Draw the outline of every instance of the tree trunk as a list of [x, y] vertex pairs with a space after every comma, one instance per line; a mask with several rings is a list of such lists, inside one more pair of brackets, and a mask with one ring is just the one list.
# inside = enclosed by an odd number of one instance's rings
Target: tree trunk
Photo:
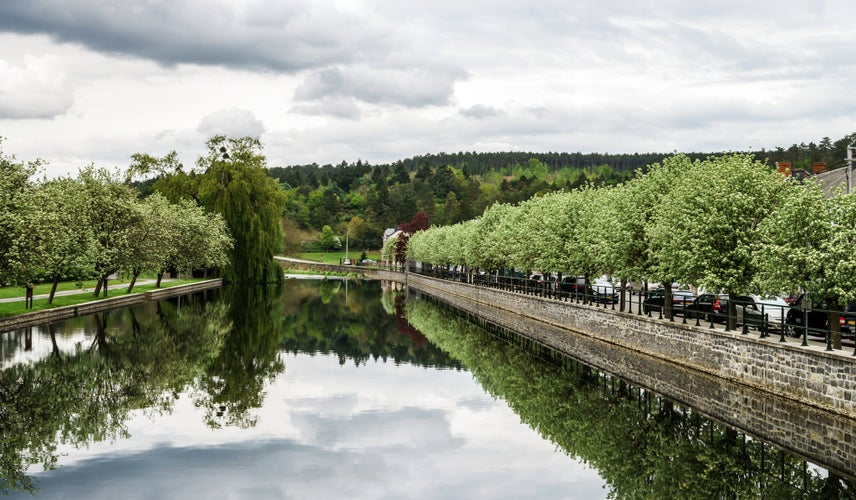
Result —
[[619, 312], [625, 312], [626, 301], [625, 296], [625, 292], [627, 285], [627, 279], [622, 279], [620, 283], [620, 299]]
[[52, 347], [51, 356], [57, 358], [61, 357], [61, 351], [59, 347], [56, 339], [56, 335], [52, 324], [48, 324], [47, 328], [50, 336]]
[[830, 342], [832, 347], [839, 350], [842, 349], [841, 337], [840, 318], [842, 310], [842, 306], [831, 306], [831, 309], [828, 313], [828, 327], [831, 338]]
[[737, 312], [736, 305], [733, 298], [737, 295], [732, 291], [728, 291], [729, 298], [728, 302], [727, 313], [727, 317], [726, 330], [735, 330], [737, 326]]
[[139, 272], [134, 271], [136, 272], [133, 272], [131, 280], [127, 289], [126, 293], [130, 294], [132, 291], [139, 273]]
[[160, 288], [161, 287], [161, 283], [164, 273], [163, 271], [162, 271], [158, 273], [157, 276], [156, 288]]
[[664, 318], [673, 319], [673, 295], [672, 291], [671, 280], [664, 284], [664, 297], [663, 312]]
[[55, 294], [57, 288], [60, 280], [60, 276], [58, 275], [53, 276], [52, 285], [47, 301], [47, 304], [52, 304]]
[[93, 297], [97, 298], [100, 296], [103, 280], [100, 276], [97, 282], [96, 287], [93, 294]]

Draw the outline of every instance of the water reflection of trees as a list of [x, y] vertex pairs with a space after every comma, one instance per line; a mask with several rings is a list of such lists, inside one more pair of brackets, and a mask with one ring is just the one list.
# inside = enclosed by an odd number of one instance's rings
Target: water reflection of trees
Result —
[[56, 339], [58, 329], [48, 328], [54, 348], [50, 355], [33, 363], [12, 365], [0, 371], [0, 491], [16, 490], [33, 491], [37, 485], [26, 473], [31, 466], [51, 469], [56, 465], [58, 444], [80, 446], [95, 441], [127, 437], [126, 423], [132, 410], [145, 409], [156, 414], [171, 411], [175, 397], [209, 366], [220, 351], [229, 323], [225, 305], [205, 304], [199, 301], [189, 302], [185, 300], [181, 307], [175, 302], [102, 313], [75, 320], [87, 322], [86, 330], [93, 333], [91, 344], [77, 344], [72, 352], [61, 352]]
[[292, 353], [306, 352], [335, 353], [342, 365], [351, 360], [357, 366], [373, 359], [428, 366], [460, 368], [459, 362], [431, 344], [415, 329], [407, 323], [403, 306], [404, 292], [391, 287], [382, 288], [378, 281], [348, 280], [287, 280], [282, 298], [284, 315], [281, 348]]
[[258, 285], [248, 286], [232, 285], [224, 288], [222, 292], [229, 307], [229, 316], [232, 326], [224, 341], [224, 345], [199, 382], [199, 390], [196, 400], [196, 405], [206, 408], [206, 421], [208, 425], [216, 428], [226, 425], [244, 428], [254, 425], [257, 419], [251, 410], [261, 407], [264, 399], [264, 387], [266, 382], [274, 380], [285, 369], [284, 364], [278, 355], [278, 341], [282, 333], [281, 313], [279, 301], [281, 290], [280, 285]]
[[853, 484], [830, 473], [826, 478], [801, 460], [725, 426], [706, 419], [690, 409], [677, 406], [646, 391], [536, 345], [512, 333], [497, 329], [490, 334], [477, 325], [428, 300], [408, 301], [407, 318], [431, 341], [460, 360], [491, 395], [505, 399], [522, 420], [569, 455], [581, 459], [597, 469], [610, 488], [611, 498], [853, 498]]

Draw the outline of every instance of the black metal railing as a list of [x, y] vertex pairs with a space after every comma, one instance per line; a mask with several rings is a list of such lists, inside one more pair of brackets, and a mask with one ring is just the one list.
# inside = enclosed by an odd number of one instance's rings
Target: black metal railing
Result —
[[[856, 311], [840, 312], [817, 308], [805, 309], [800, 305], [783, 305], [739, 297], [735, 298], [733, 313], [725, 302], [717, 309], [694, 308], [693, 301], [696, 297], [685, 294], [671, 294], [671, 307], [666, 307], [663, 301], [665, 294], [651, 290], [591, 283], [585, 283], [582, 278], [558, 279], [552, 276], [514, 271], [473, 271], [460, 266], [411, 266], [407, 269], [412, 273], [500, 290], [602, 308], [674, 322], [680, 318], [680, 323], [715, 328], [717, 324], [724, 325], [725, 331], [737, 331], [744, 335], [754, 330], [761, 338], [777, 335], [780, 342], [786, 342], [785, 336], [803, 339], [802, 345], [808, 345], [809, 338], [825, 341], [828, 350], [832, 350], [833, 333], [840, 330], [841, 338], [854, 341], [854, 356], [856, 356]], [[837, 318], [839, 323], [837, 329], [830, 325], [828, 318]]]

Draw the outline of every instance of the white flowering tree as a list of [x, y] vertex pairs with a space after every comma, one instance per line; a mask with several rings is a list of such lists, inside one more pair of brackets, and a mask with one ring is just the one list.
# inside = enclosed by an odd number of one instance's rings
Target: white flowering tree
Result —
[[106, 288], [108, 277], [121, 269], [126, 261], [124, 256], [129, 253], [137, 241], [135, 237], [137, 225], [141, 223], [143, 217], [137, 206], [137, 194], [120, 176], [105, 169], [97, 169], [91, 166], [80, 171], [78, 178], [85, 196], [85, 216], [94, 241], [93, 262], [94, 273], [98, 280], [94, 293], [96, 297]]
[[515, 217], [511, 215], [517, 210], [512, 205], [497, 203], [487, 208], [473, 229], [473, 247], [470, 251], [475, 265], [493, 271], [508, 267], [510, 251], [509, 241], [499, 237], [501, 233], [501, 227]]
[[[650, 249], [656, 261], [654, 268], [659, 277], [696, 285], [712, 291], [724, 291], [731, 294], [748, 291], [758, 270], [754, 255], [758, 248], [758, 226], [778, 204], [783, 192], [784, 178], [747, 154], [732, 154], [696, 162], [680, 177], [668, 200], [664, 200], [655, 208], [649, 229]], [[729, 326], [734, 328], [735, 318], [734, 302], [730, 301]]]
[[58, 285], [61, 280], [80, 280], [91, 277], [93, 273], [94, 238], [89, 225], [85, 207], [87, 199], [81, 184], [72, 178], [63, 177], [42, 182], [33, 190], [23, 225], [26, 229], [24, 243], [29, 242], [26, 247], [30, 253], [30, 259], [38, 269], [39, 279], [53, 283], [46, 303], [52, 303]]
[[38, 243], [28, 232], [28, 214], [37, 208], [33, 206], [33, 192], [35, 188], [31, 179], [40, 168], [42, 162], [20, 162], [12, 155], [6, 155], [0, 149], [0, 284], [11, 284], [25, 286], [30, 297], [32, 290], [32, 285], [39, 271], [37, 255]]

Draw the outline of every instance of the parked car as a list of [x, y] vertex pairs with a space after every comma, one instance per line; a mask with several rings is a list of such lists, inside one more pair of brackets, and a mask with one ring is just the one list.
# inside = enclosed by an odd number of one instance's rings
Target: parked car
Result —
[[535, 273], [529, 276], [527, 284], [527, 287], [531, 289], [539, 289], [543, 288], [545, 283], [543, 275]]
[[619, 294], [614, 287], [602, 285], [594, 285], [588, 287], [587, 293], [593, 302], [602, 303], [619, 303]]
[[[739, 295], [734, 297], [736, 320], [736, 324], [739, 328], [744, 325], [760, 330], [766, 326], [767, 331], [781, 329], [781, 323], [778, 323], [778, 327], [770, 322], [769, 313], [762, 311], [762, 309], [752, 296], [746, 295]], [[728, 297], [724, 305], [727, 315], [727, 303]], [[722, 298], [720, 302], [722, 305]]]
[[692, 302], [685, 307], [685, 312], [688, 318], [699, 318], [708, 321], [716, 320], [721, 321], [725, 317], [725, 313], [721, 310], [722, 304], [720, 300], [720, 294], [703, 293], [694, 298]]
[[[812, 305], [812, 308], [807, 311], [803, 310], [804, 295], [800, 295], [797, 300], [793, 303], [787, 313], [784, 327], [787, 334], [793, 337], [801, 337], [804, 331], [804, 320], [807, 316], [808, 324], [808, 335], [826, 337], [829, 327], [829, 309], [826, 303], [822, 301]], [[842, 338], [856, 338], [856, 301], [848, 303], [839, 316], [839, 324]]]
[[582, 293], [584, 288], [584, 283], [585, 281], [583, 277], [565, 276], [556, 284], [557, 291], [564, 296], [569, 296], [578, 293]]
[[768, 326], [768, 330], [777, 332], [782, 330], [785, 324], [787, 313], [790, 307], [786, 300], [782, 297], [772, 296], [774, 297], [764, 297], [753, 294], [748, 295], [753, 299], [758, 307], [763, 311], [767, 318]]
[[[683, 314], [686, 307], [690, 306], [695, 298], [695, 296], [690, 290], [672, 290], [672, 313]], [[657, 312], [663, 309], [665, 298], [665, 289], [659, 288], [650, 292], [648, 296], [643, 302], [643, 309], [645, 313], [652, 312]]]
[[[765, 325], [768, 331], [780, 331], [783, 323], [782, 316], [782, 310], [767, 304], [758, 297], [751, 295], [738, 295], [734, 297], [736, 319], [735, 323], [738, 327], [744, 324], [757, 329], [762, 329]], [[730, 299], [729, 294], [717, 294], [705, 293], [696, 297], [692, 303], [686, 307], [686, 313], [688, 318], [699, 318], [709, 322], [725, 323], [729, 313], [728, 309]]]

